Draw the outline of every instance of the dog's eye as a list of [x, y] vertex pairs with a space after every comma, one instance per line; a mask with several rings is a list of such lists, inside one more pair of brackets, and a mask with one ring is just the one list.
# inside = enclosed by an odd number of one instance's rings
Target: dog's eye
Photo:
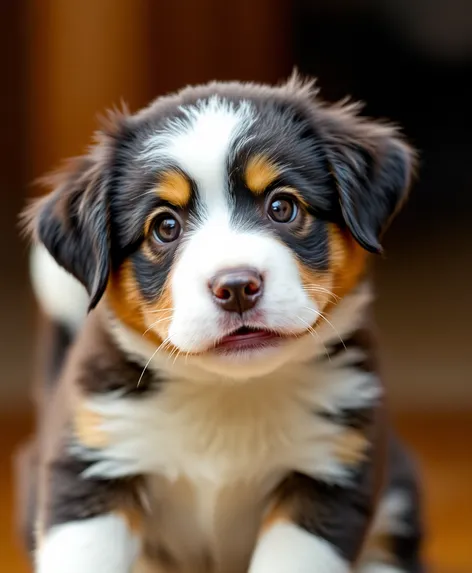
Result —
[[161, 243], [169, 243], [178, 239], [182, 229], [181, 224], [176, 215], [170, 212], [166, 212], [157, 217], [153, 226], [153, 235], [156, 240]]
[[298, 206], [294, 199], [286, 195], [271, 195], [267, 204], [267, 214], [275, 223], [289, 223], [295, 220], [298, 213]]

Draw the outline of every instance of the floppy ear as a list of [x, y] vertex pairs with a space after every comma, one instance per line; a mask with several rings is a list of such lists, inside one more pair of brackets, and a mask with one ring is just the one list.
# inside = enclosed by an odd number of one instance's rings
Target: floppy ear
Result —
[[358, 105], [340, 105], [321, 109], [321, 122], [328, 160], [336, 184], [342, 216], [353, 236], [363, 248], [374, 253], [382, 253], [381, 237], [408, 194], [415, 158], [414, 152], [398, 135], [394, 127], [363, 119], [358, 116]]
[[110, 270], [110, 254], [107, 192], [107, 174], [103, 159], [96, 153], [69, 162], [66, 168], [44, 181], [53, 185], [53, 191], [49, 194], [33, 203], [24, 214], [35, 239], [42, 243], [59, 265], [79, 280], [86, 288], [90, 296], [89, 310], [94, 308], [102, 296], [106, 287]]

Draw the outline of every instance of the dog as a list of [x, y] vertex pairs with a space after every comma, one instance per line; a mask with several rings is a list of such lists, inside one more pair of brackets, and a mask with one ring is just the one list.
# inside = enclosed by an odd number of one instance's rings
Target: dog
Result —
[[314, 83], [294, 77], [279, 86], [212, 82], [160, 98], [134, 115], [125, 110], [110, 112], [87, 155], [71, 161], [48, 181], [52, 191], [29, 206], [25, 218], [33, 237], [32, 280], [38, 300], [56, 334], [52, 339], [35, 444], [21, 463], [29, 501], [23, 522], [37, 573], [350, 573], [418, 573], [423, 570], [421, 500], [415, 464], [391, 428], [380, 372], [372, 307], [371, 260], [382, 251], [383, 234], [407, 198], [416, 164], [415, 153], [393, 125], [363, 117], [357, 103], [327, 104], [320, 98]]

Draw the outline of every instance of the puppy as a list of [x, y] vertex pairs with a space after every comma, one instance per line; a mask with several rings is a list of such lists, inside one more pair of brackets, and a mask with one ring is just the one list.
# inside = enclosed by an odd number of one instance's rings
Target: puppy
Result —
[[389, 429], [371, 319], [370, 255], [382, 252], [381, 236], [407, 195], [415, 156], [393, 127], [361, 118], [357, 105], [325, 105], [311, 84], [293, 78], [280, 87], [233, 83], [212, 83], [160, 98], [134, 116], [126, 112], [111, 114], [88, 154], [71, 163], [51, 180], [52, 192], [28, 209], [27, 218], [36, 242], [33, 252], [33, 280], [39, 300], [58, 332], [69, 333], [56, 339], [51, 351], [59, 345], [59, 359], [45, 388], [34, 458], [39, 462], [25, 465], [30, 480], [26, 529], [32, 532], [36, 573], [348, 573], [411, 573], [420, 571], [421, 520], [414, 466]]

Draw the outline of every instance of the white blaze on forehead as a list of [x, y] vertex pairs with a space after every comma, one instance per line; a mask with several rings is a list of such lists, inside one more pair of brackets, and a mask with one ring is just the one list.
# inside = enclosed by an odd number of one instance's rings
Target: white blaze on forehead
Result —
[[182, 108], [185, 117], [172, 119], [163, 130], [149, 138], [142, 156], [144, 160], [151, 162], [156, 159], [165, 158], [175, 162], [196, 183], [198, 196], [206, 211], [228, 210], [228, 162], [236, 137], [248, 129], [254, 118], [254, 111], [250, 103], [246, 101], [235, 104], [214, 95], [207, 100]]

